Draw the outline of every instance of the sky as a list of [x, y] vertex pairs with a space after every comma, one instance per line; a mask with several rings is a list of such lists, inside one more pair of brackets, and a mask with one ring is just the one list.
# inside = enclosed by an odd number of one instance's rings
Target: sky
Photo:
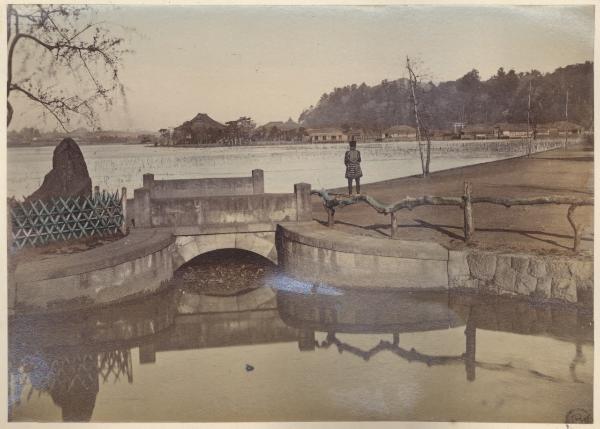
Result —
[[[111, 110], [99, 112], [103, 129], [148, 130], [176, 126], [202, 112], [221, 122], [250, 115], [259, 125], [269, 121], [297, 119], [303, 110], [317, 103], [321, 95], [338, 87], [363, 82], [370, 85], [407, 76], [404, 67], [407, 55], [419, 60], [420, 71], [434, 82], [457, 79], [475, 67], [483, 79], [488, 79], [501, 67], [518, 71], [538, 70], [548, 72], [565, 65], [593, 60], [594, 24], [594, 6], [227, 6], [117, 6], [95, 6], [98, 18], [119, 31], [125, 26], [127, 45], [133, 52], [124, 56], [121, 80], [125, 87], [125, 98], [118, 96]], [[9, 130], [30, 126], [53, 130], [56, 124], [48, 118], [45, 123], [32, 103], [14, 100], [15, 114]]]

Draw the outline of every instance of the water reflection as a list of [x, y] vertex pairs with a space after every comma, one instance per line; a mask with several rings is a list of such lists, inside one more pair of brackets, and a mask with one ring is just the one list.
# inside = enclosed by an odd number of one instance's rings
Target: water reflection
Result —
[[[52, 412], [42, 400], [45, 395], [58, 407], [63, 421], [120, 421], [152, 419], [152, 410], [160, 406], [150, 398], [163, 387], [158, 373], [143, 369], [156, 367], [176, 384], [168, 388], [195, 391], [197, 385], [192, 374], [221, 373], [218, 383], [207, 382], [202, 389], [210, 396], [229, 395], [252, 388], [247, 394], [252, 407], [218, 410], [209, 407], [183, 408], [188, 420], [297, 420], [308, 417], [302, 407], [296, 411], [270, 405], [274, 394], [285, 386], [297, 391], [296, 405], [310, 401], [300, 380], [315, 371], [311, 365], [331, 369], [326, 378], [341, 385], [337, 394], [351, 394], [346, 385], [362, 371], [373, 375], [374, 383], [385, 384], [386, 402], [396, 400], [389, 389], [396, 381], [381, 378], [380, 367], [384, 374], [395, 364], [386, 356], [408, 363], [417, 376], [426, 380], [425, 371], [464, 366], [464, 380], [472, 384], [483, 374], [505, 374], [525, 386], [547, 381], [543, 389], [552, 389], [552, 383], [591, 385], [587, 351], [593, 340], [592, 313], [590, 309], [539, 304], [500, 297], [388, 291], [344, 291], [340, 294], [299, 293], [262, 288], [239, 296], [221, 298], [172, 290], [142, 301], [96, 311], [43, 318], [21, 318], [11, 320], [9, 326], [9, 414], [10, 420], [54, 420]], [[549, 338], [562, 343], [553, 343], [559, 356], [564, 354], [563, 344], [572, 346], [571, 357], [561, 361], [570, 377], [566, 379], [552, 367], [529, 365], [522, 356], [530, 356], [535, 351], [519, 349], [519, 356], [508, 359], [504, 349], [520, 343], [515, 334]], [[269, 370], [283, 378], [255, 385], [240, 384], [228, 365], [237, 361], [253, 368], [252, 377], [267, 376]], [[415, 415], [384, 412], [368, 415], [375, 419], [457, 419], [450, 407], [439, 416], [421, 411]], [[179, 420], [182, 414], [175, 409], [185, 396], [175, 395], [159, 399], [175, 410], [162, 412], [158, 418], [168, 421]], [[351, 419], [358, 410], [329, 414], [330, 410], [315, 411], [314, 419]], [[281, 369], [256, 362], [263, 346], [268, 348]], [[117, 398], [141, 400], [141, 405], [124, 411]], [[472, 414], [476, 408], [466, 407], [458, 415], [461, 420], [479, 419]], [[221, 360], [211, 360], [205, 355], [189, 355], [202, 350], [214, 350]], [[489, 332], [506, 333], [499, 337], [504, 343], [490, 344]], [[498, 380], [485, 377], [490, 389], [504, 389]], [[452, 333], [458, 328], [465, 333], [458, 345]], [[278, 345], [295, 344], [295, 356]], [[369, 365], [359, 366], [346, 361], [345, 355]], [[434, 388], [441, 392], [459, 381], [455, 381]], [[104, 390], [114, 392], [102, 401], [98, 400]], [[328, 351], [334, 349], [341, 355], [333, 360]], [[439, 347], [446, 337], [452, 347]], [[375, 387], [365, 384], [365, 392], [373, 392]], [[520, 419], [511, 415], [503, 414], [505, 420]], [[323, 395], [323, 390], [312, 390], [312, 395]], [[591, 403], [591, 389], [584, 402]], [[120, 386], [128, 386], [125, 394]]]
[[[61, 410], [63, 421], [89, 421], [93, 412], [100, 384], [125, 380], [133, 384], [131, 348], [140, 347], [140, 363], [145, 363], [148, 354], [141, 351], [148, 349], [147, 338], [157, 334], [173, 324], [176, 309], [173, 290], [158, 294], [143, 301], [86, 312], [74, 312], [44, 316], [16, 317], [9, 322], [9, 417], [24, 398], [27, 402], [35, 395], [48, 394]], [[25, 387], [29, 387], [27, 394], [23, 391]]]
[[[443, 293], [437, 292], [377, 291], [351, 290], [341, 295], [300, 294], [281, 291], [277, 293], [278, 307], [281, 317], [286, 323], [299, 329], [298, 347], [300, 351], [312, 351], [335, 346], [340, 353], [347, 352], [367, 361], [380, 352], [387, 351], [409, 362], [420, 362], [429, 366], [455, 364], [464, 364], [467, 381], [475, 381], [477, 367], [495, 370], [520, 372], [524, 375], [553, 380], [555, 378], [533, 370], [522, 370], [509, 364], [494, 364], [476, 361], [477, 329], [490, 330], [532, 335], [545, 335], [575, 343], [575, 355], [569, 366], [572, 380], [581, 383], [576, 374], [577, 365], [585, 362], [581, 344], [593, 342], [593, 311], [589, 308], [542, 303], [500, 296]], [[465, 338], [464, 353], [452, 356], [433, 355], [421, 353], [413, 348], [408, 349], [400, 346], [400, 333], [446, 329], [464, 325]], [[365, 350], [339, 340], [335, 333], [387, 333], [392, 334], [392, 341], [382, 340], [372, 348]], [[326, 339], [320, 343], [315, 340], [315, 331], [326, 332]]]

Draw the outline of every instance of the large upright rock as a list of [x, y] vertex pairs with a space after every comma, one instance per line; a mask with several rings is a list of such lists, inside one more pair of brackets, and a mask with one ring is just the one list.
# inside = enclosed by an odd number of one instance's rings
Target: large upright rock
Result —
[[61, 142], [55, 149], [53, 155], [53, 168], [45, 177], [42, 186], [27, 198], [27, 200], [49, 200], [56, 197], [83, 196], [91, 196], [92, 190], [92, 184], [82, 152], [76, 142], [71, 138], [65, 138]]

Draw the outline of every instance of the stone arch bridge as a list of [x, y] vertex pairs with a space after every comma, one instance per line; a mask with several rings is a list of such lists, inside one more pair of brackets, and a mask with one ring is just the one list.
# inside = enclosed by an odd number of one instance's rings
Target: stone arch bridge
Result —
[[19, 265], [9, 281], [9, 307], [19, 312], [64, 310], [83, 306], [113, 302], [159, 289], [181, 265], [202, 254], [218, 249], [240, 249], [259, 254], [277, 265], [276, 230], [278, 225], [300, 224], [311, 221], [310, 185], [305, 183], [294, 184], [294, 193], [264, 193], [264, 171], [254, 169], [249, 177], [210, 178], [171, 180], [155, 180], [154, 174], [143, 174], [143, 187], [134, 190], [133, 198], [127, 200], [124, 209], [126, 222], [130, 232], [125, 238], [82, 253], [61, 256]]
[[262, 256], [277, 264], [277, 252], [275, 244], [275, 233], [278, 224], [294, 224], [311, 221], [310, 185], [305, 183], [294, 184], [294, 193], [264, 193], [264, 171], [253, 169], [251, 177], [213, 178], [173, 180], [155, 180], [153, 174], [144, 174], [143, 187], [135, 190], [133, 199], [127, 201], [126, 218], [129, 224], [138, 228], [148, 228], [167, 230], [176, 238], [172, 247], [173, 270], [197, 256], [215, 250], [232, 248], [249, 251]]
[[199, 255], [218, 249], [239, 249], [256, 253], [279, 265], [284, 273], [308, 283], [347, 287], [419, 289], [476, 288], [483, 286], [498, 293], [524, 294], [539, 293], [577, 303], [580, 290], [592, 290], [593, 261], [529, 254], [512, 254], [477, 249], [453, 250], [433, 242], [382, 239], [359, 236], [322, 226], [312, 220], [311, 187], [305, 183], [295, 184], [292, 193], [264, 193], [264, 171], [255, 169], [249, 177], [210, 178], [175, 180], [156, 180], [152, 174], [144, 174], [142, 187], [134, 190], [133, 198], [126, 201], [124, 212], [130, 233], [122, 239], [81, 253], [51, 256], [43, 259], [19, 264], [8, 275], [8, 305], [10, 313], [46, 312], [66, 310], [118, 302], [158, 290], [170, 280], [177, 268]]

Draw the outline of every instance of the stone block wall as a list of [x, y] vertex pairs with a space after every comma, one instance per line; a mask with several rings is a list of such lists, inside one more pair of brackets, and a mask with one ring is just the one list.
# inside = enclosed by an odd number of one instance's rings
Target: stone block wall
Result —
[[415, 242], [405, 242], [394, 240], [389, 243], [383, 240], [367, 237], [360, 238], [338, 231], [321, 230], [288, 225], [284, 227], [280, 225], [277, 232], [277, 248], [279, 264], [284, 272], [303, 281], [334, 286], [364, 288], [395, 288], [404, 289], [447, 288], [447, 251], [442, 247], [433, 243], [428, 248], [424, 246], [415, 253]]
[[487, 292], [499, 294], [513, 294], [533, 296], [538, 298], [557, 299], [573, 302], [578, 302], [580, 296], [590, 294], [593, 289], [593, 260], [589, 258], [583, 258], [552, 256], [544, 256], [528, 254], [510, 254], [477, 250], [455, 251], [450, 250], [448, 264], [449, 287], [474, 288]]
[[154, 292], [172, 277], [173, 269], [172, 255], [176, 245], [172, 242], [163, 248], [116, 265], [59, 277], [16, 282], [14, 302], [15, 310], [21, 312], [30, 312], [61, 311], [98, 305], [119, 301], [126, 298]]

